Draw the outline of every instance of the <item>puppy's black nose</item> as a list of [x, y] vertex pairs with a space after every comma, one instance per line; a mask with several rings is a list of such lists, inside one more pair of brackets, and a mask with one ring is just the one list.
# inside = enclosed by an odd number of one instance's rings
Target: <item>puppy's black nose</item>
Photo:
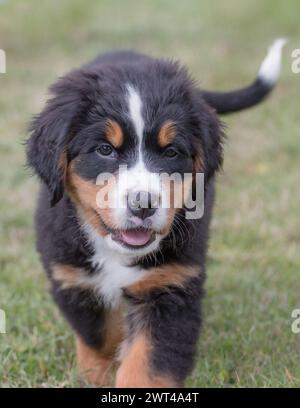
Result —
[[155, 212], [159, 205], [159, 197], [155, 194], [144, 191], [136, 192], [128, 194], [128, 207], [130, 211], [133, 215], [142, 219], [152, 216]]

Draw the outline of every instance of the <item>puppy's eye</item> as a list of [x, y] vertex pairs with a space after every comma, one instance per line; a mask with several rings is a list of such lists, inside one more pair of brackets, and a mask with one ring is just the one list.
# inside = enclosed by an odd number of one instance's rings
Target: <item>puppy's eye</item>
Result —
[[105, 143], [101, 145], [96, 149], [96, 151], [99, 155], [106, 156], [111, 156], [114, 151], [114, 150], [110, 144]]
[[169, 158], [173, 158], [177, 156], [178, 155], [177, 151], [173, 148], [169, 147], [171, 148], [166, 149], [166, 151], [164, 153], [165, 156]]

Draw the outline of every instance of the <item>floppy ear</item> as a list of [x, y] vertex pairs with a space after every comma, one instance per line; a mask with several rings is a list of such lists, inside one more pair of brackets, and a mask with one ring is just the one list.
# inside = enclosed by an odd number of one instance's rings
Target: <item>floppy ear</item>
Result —
[[85, 107], [88, 101], [86, 96], [87, 92], [88, 78], [82, 72], [77, 69], [55, 83], [50, 89], [53, 96], [47, 103], [43, 111], [32, 120], [29, 130], [31, 134], [27, 142], [27, 159], [29, 166], [33, 168], [36, 173], [49, 189], [50, 194], [51, 206], [55, 205], [62, 197], [64, 192], [64, 184], [68, 161], [68, 154], [67, 147], [68, 141], [72, 138], [74, 131], [74, 123]]
[[196, 92], [193, 96], [193, 110], [195, 113], [195, 123], [197, 123], [197, 135], [194, 136], [196, 150], [196, 154], [194, 158], [194, 172], [204, 172], [204, 178], [206, 182], [222, 167], [223, 159], [223, 143], [225, 136], [223, 130], [223, 126], [217, 115], [215, 110], [208, 105], [204, 100], [200, 91], [196, 88]]
[[203, 103], [201, 115], [202, 131], [202, 146], [204, 158], [204, 174], [205, 180], [209, 180], [217, 171], [221, 169], [223, 162], [223, 144], [225, 136], [223, 129], [223, 126], [216, 113], [215, 110]]

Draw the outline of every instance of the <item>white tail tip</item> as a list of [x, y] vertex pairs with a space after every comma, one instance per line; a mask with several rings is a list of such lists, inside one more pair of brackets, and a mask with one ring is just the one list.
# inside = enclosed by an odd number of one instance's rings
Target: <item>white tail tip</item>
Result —
[[269, 48], [267, 55], [263, 61], [260, 67], [258, 75], [259, 79], [271, 86], [273, 86], [277, 81], [279, 77], [281, 69], [281, 63], [282, 49], [287, 41], [285, 38], [277, 38]]

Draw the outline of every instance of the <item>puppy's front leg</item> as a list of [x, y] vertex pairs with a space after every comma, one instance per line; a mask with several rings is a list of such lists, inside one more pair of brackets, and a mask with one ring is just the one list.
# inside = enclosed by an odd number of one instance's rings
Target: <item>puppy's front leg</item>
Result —
[[150, 334], [142, 331], [135, 334], [129, 345], [124, 345], [122, 362], [118, 370], [116, 380], [116, 387], [120, 388], [149, 388], [172, 387], [177, 387], [177, 382], [173, 377], [167, 373], [157, 371], [152, 365], [153, 350], [153, 346]]
[[121, 364], [117, 372], [116, 387], [181, 387], [185, 379], [192, 369], [195, 355], [200, 325], [200, 314], [201, 280], [198, 276], [187, 281], [185, 286], [180, 288], [172, 287], [153, 290], [147, 293], [132, 294], [129, 289], [128, 338], [124, 341], [121, 354]]

